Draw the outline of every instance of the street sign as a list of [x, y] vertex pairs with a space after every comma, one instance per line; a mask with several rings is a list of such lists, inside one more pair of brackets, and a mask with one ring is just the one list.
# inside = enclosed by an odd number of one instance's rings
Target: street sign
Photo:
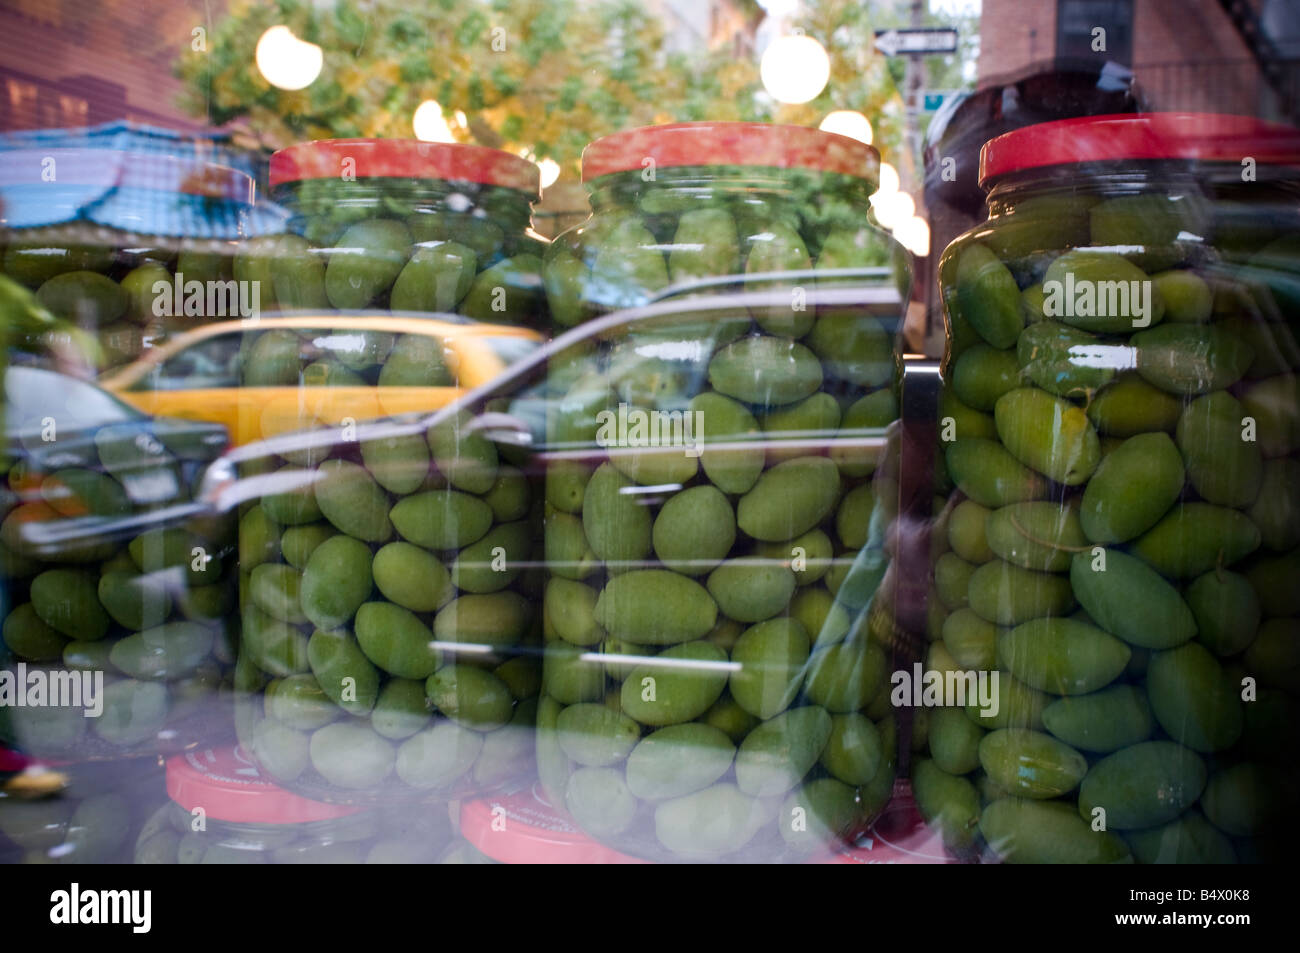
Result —
[[874, 31], [875, 37], [875, 48], [888, 56], [948, 53], [955, 52], [957, 48], [958, 35], [955, 28], [898, 28]]
[[956, 91], [948, 90], [941, 90], [939, 91], [925, 91], [923, 94], [923, 111], [928, 112], [935, 112], [939, 110], [947, 99], [954, 95]]

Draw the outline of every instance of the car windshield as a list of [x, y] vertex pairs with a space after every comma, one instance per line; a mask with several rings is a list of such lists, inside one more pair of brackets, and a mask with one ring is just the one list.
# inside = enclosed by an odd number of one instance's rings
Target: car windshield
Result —
[[109, 424], [140, 420], [143, 415], [94, 385], [57, 372], [39, 368], [11, 366], [5, 375], [5, 420], [7, 436], [12, 437], [41, 432], [51, 419], [61, 431], [80, 431]]

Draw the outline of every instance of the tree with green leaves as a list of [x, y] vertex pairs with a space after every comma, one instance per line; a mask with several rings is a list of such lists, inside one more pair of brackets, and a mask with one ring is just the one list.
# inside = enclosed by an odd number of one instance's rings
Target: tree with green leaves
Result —
[[[832, 109], [855, 109], [872, 119], [877, 144], [887, 153], [901, 142], [902, 116], [896, 83], [884, 58], [872, 50], [872, 29], [898, 22], [900, 3], [865, 4], [858, 0], [814, 0], [804, 4], [796, 25], [825, 45], [833, 67], [827, 88], [810, 103], [794, 106], [775, 103], [762, 91], [757, 58], [736, 59], [729, 49], [668, 53], [662, 23], [644, 4], [627, 0], [339, 0], [326, 4], [305, 0], [233, 0], [225, 16], [211, 28], [204, 50], [185, 53], [176, 66], [187, 87], [188, 109], [220, 126], [235, 121], [262, 147], [276, 148], [307, 139], [350, 137], [410, 137], [415, 109], [429, 98], [440, 103], [455, 138], [555, 160], [572, 173], [584, 145], [598, 136], [638, 125], [702, 119], [772, 121], [815, 125]], [[253, 61], [257, 41], [266, 29], [281, 24], [323, 49], [324, 67], [318, 79], [304, 90], [286, 91], [269, 85]]]
[[[277, 148], [306, 139], [353, 137], [411, 137], [413, 113], [423, 100], [437, 100], [447, 117], [463, 114], [465, 123], [451, 122], [455, 138], [572, 164], [590, 139], [624, 127], [690, 118], [765, 119], [769, 116], [755, 97], [757, 70], [723, 62], [723, 56], [689, 57], [665, 52], [663, 26], [642, 5], [631, 0], [423, 0], [340, 0], [327, 6], [305, 0], [233, 1], [226, 16], [211, 28], [205, 50], [186, 53], [176, 68], [188, 87], [188, 109], [220, 126], [238, 119], [261, 147]], [[253, 60], [257, 40], [267, 28], [282, 24], [323, 49], [324, 67], [319, 78], [304, 90], [288, 91], [269, 85]]]

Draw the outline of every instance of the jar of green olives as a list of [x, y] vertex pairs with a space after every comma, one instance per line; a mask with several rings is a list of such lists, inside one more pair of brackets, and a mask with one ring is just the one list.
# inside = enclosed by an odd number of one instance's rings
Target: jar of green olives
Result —
[[345, 139], [300, 143], [273, 154], [270, 165], [271, 198], [289, 212], [288, 235], [266, 238], [243, 246], [240, 257], [267, 279], [279, 310], [335, 310], [390, 309], [394, 311], [455, 313], [488, 323], [543, 328], [545, 304], [540, 282], [541, 256], [546, 242], [530, 228], [532, 203], [539, 197], [538, 167], [523, 158], [481, 146], [402, 140]]
[[30, 762], [0, 785], [0, 863], [65, 864], [104, 864], [130, 862], [134, 839], [155, 807], [165, 800], [162, 765], [157, 758], [133, 758], [107, 762], [68, 764]]
[[[873, 148], [852, 139], [804, 127], [743, 122], [690, 122], [633, 129], [594, 141], [584, 150], [582, 174], [594, 212], [588, 221], [561, 234], [546, 250], [544, 276], [552, 323], [557, 332], [613, 310], [638, 306], [668, 294], [724, 292], [778, 287], [796, 299], [813, 284], [826, 285], [845, 277], [861, 282], [864, 268], [889, 275], [906, 298], [912, 271], [904, 249], [871, 223], [868, 198], [877, 186], [879, 155]], [[754, 316], [764, 330], [801, 340], [807, 333], [811, 315], [794, 301], [785, 309], [790, 315]]]
[[867, 197], [874, 187], [878, 155], [857, 141], [798, 127], [700, 123], [635, 130], [592, 143], [583, 156], [595, 215], [548, 249], [546, 283], [558, 324], [589, 322], [550, 362], [547, 440], [535, 459], [546, 469], [544, 665], [537, 721], [538, 770], [547, 798], [594, 838], [623, 853], [652, 860], [777, 860], [801, 858], [864, 829], [891, 795], [896, 734], [889, 697], [889, 609], [878, 595], [890, 563], [884, 546], [899, 497], [896, 469], [884, 452], [897, 409], [902, 307], [890, 264], [906, 258], [869, 220]]
[[[990, 218], [949, 245], [938, 267], [950, 345], [938, 434], [951, 492], [935, 526], [928, 679], [936, 686], [925, 755], [913, 765], [913, 786], [922, 813], [954, 849], [1011, 862], [1226, 862], [1254, 860], [1285, 843], [1285, 808], [1295, 799], [1297, 628], [1294, 580], [1300, 533], [1295, 454], [1300, 445], [1293, 314], [1261, 314], [1251, 275], [1217, 245], [1223, 218], [1207, 169], [1240, 164], [1250, 148], [1242, 135], [1222, 135], [1224, 117], [1157, 114], [1065, 120], [1017, 130], [986, 143], [980, 159]], [[1279, 252], [1291, 274], [1296, 258]]]
[[[189, 158], [102, 149], [7, 150], [0, 178], [0, 274], [31, 289], [48, 312], [88, 333], [77, 340], [77, 360], [89, 375], [129, 363], [161, 340], [208, 320], [248, 318], [252, 297], [225, 293], [229, 282], [250, 276], [235, 274], [234, 253], [239, 240], [276, 226], [276, 218], [255, 207], [253, 178], [234, 169]], [[33, 342], [26, 349], [49, 353], [50, 345]], [[208, 292], [220, 287], [220, 297]]]
[[166, 762], [166, 801], [148, 819], [135, 842], [134, 859], [137, 864], [414, 864], [437, 862], [452, 840], [452, 824], [447, 808], [427, 807], [409, 811], [368, 809], [313, 801], [286, 791], [260, 775], [255, 762], [239, 747], [228, 746], [177, 755]]
[[518, 447], [496, 444], [454, 403], [428, 419], [397, 418], [289, 435], [241, 448], [233, 455], [249, 485], [266, 487], [242, 512], [239, 524], [242, 630], [236, 674], [236, 727], [241, 741], [267, 777], [308, 797], [330, 801], [451, 799], [489, 791], [532, 770], [532, 730], [540, 672], [539, 569], [540, 511]]

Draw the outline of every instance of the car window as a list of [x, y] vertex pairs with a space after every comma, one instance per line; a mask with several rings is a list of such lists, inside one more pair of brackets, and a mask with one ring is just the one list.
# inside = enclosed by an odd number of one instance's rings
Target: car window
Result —
[[94, 385], [56, 372], [38, 368], [11, 366], [4, 376], [6, 429], [9, 437], [39, 431], [45, 418], [52, 418], [60, 430], [77, 431], [114, 423], [138, 420], [143, 415]]
[[542, 341], [520, 336], [485, 336], [476, 339], [484, 342], [501, 361], [507, 365], [512, 364], [526, 357], [535, 351], [542, 345]]
[[239, 358], [241, 331], [204, 339], [186, 348], [165, 361], [150, 375], [138, 383], [133, 389], [176, 390], [189, 390], [236, 387], [239, 382]]
[[283, 386], [406, 386], [433, 387], [456, 386], [456, 380], [445, 342], [439, 336], [346, 328], [326, 329], [275, 328], [246, 335], [238, 360], [238, 379], [243, 386], [260, 387]]
[[525, 384], [512, 396], [509, 412], [528, 427], [535, 448], [559, 452], [592, 447], [603, 422], [625, 420], [628, 409], [661, 411], [679, 421], [693, 396], [708, 389], [709, 359], [738, 318], [727, 313], [695, 317], [672, 314], [655, 316], [604, 331], [599, 349], [587, 337], [552, 353], [544, 375]]

